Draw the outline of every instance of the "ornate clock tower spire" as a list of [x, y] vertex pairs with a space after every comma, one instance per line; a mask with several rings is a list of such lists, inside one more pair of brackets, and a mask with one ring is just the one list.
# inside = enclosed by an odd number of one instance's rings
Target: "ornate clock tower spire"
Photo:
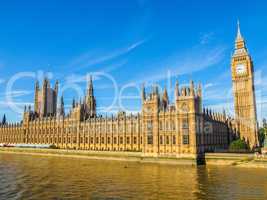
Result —
[[241, 34], [239, 22], [238, 23], [238, 27], [237, 34], [235, 42], [235, 48], [234, 53], [232, 57], [231, 67], [232, 71], [233, 91], [234, 99], [235, 115], [235, 119], [239, 134], [240, 134], [240, 138], [245, 140], [249, 144], [250, 148], [258, 146], [257, 120], [256, 113], [255, 93], [254, 84], [254, 73], [253, 62], [250, 56], [246, 47], [245, 41]]

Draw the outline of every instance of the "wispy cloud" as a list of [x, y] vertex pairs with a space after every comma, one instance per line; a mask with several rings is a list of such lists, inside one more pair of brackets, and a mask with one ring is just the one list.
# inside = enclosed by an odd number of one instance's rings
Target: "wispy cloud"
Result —
[[[24, 107], [25, 105], [29, 105], [33, 106], [33, 103], [32, 102], [18, 101], [13, 101], [12, 104], [16, 106]], [[9, 103], [8, 105], [6, 101], [0, 101], [0, 107], [3, 108], [9, 108]]]
[[159, 81], [170, 77], [185, 75], [194, 73], [206, 69], [215, 65], [219, 63], [224, 59], [226, 47], [222, 46], [219, 46], [209, 49], [201, 47], [201, 45], [198, 45], [190, 49], [184, 53], [176, 53], [175, 55], [171, 56], [162, 62], [156, 63], [152, 63], [149, 65], [153, 66], [153, 72], [151, 72], [151, 67], [147, 68], [149, 71], [149, 77], [143, 74], [139, 77], [138, 77], [130, 82], [136, 82], [135, 80], [139, 80], [138, 82], [154, 82]]
[[2, 98], [13, 97], [11, 98], [19, 97], [31, 94], [34, 92], [31, 90], [12, 90], [14, 91], [0, 93], [0, 98]]
[[115, 70], [123, 66], [127, 63], [127, 60], [125, 59], [120, 61], [119, 61], [115, 63], [102, 67], [102, 69], [96, 72], [92, 71], [90, 73], [81, 75], [79, 74], [73, 73], [65, 77], [64, 82], [65, 84], [78, 83], [88, 82], [89, 75], [91, 74], [93, 75], [93, 79], [96, 80], [100, 79], [100, 77], [96, 74], [101, 73], [110, 73]]
[[117, 62], [103, 67], [100, 71], [107, 73], [109, 73], [118, 69], [123, 66], [127, 64], [128, 60], [127, 59], [123, 59], [123, 60]]
[[207, 33], [202, 33], [200, 37], [200, 44], [204, 45], [209, 43], [213, 38], [214, 36], [214, 32], [209, 32]]
[[65, 83], [78, 83], [87, 82], [87, 75], [71, 74], [65, 77]]
[[99, 53], [93, 54], [92, 51], [87, 52], [80, 56], [75, 59], [68, 64], [66, 68], [71, 68], [75, 67], [75, 71], [90, 67], [95, 65], [105, 63], [105, 62], [114, 60], [133, 51], [134, 50], [138, 47], [140, 46], [148, 40], [146, 39], [142, 39], [144, 40], [141, 40], [131, 44], [128, 46], [124, 48], [112, 50], [108, 51], [110, 52], [103, 53]]

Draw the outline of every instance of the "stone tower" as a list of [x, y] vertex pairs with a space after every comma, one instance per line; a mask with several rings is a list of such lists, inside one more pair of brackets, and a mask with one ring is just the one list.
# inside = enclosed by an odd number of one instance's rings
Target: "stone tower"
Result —
[[56, 115], [57, 105], [58, 85], [58, 80], [56, 83], [54, 88], [50, 88], [50, 83], [48, 79], [46, 77], [43, 82], [43, 84], [41, 88], [40, 89], [39, 84], [37, 80], [35, 84], [34, 105], [34, 113], [39, 117], [55, 116]]
[[240, 30], [239, 21], [238, 26], [237, 35], [235, 41], [235, 49], [232, 58], [231, 66], [232, 72], [233, 91], [235, 112], [235, 119], [239, 134], [240, 134], [240, 138], [245, 140], [249, 144], [250, 148], [258, 146], [257, 120], [256, 113], [255, 93], [254, 84], [254, 71], [253, 62], [246, 47], [245, 41], [241, 34]]
[[142, 114], [143, 131], [142, 129], [143, 135], [142, 134], [143, 142], [142, 140], [143, 145], [143, 153], [147, 155], [156, 156], [158, 155], [159, 151], [158, 144], [159, 146], [159, 130], [158, 126], [160, 106], [161, 102], [160, 101], [160, 96], [158, 88], [158, 86], [154, 85], [152, 89], [152, 92], [147, 95], [146, 96], [145, 89], [143, 86], [142, 93]]
[[178, 115], [178, 124], [180, 124], [179, 129], [181, 145], [180, 150], [183, 153], [197, 153], [197, 140], [196, 136], [197, 132], [197, 124], [196, 126], [197, 120], [197, 116], [199, 116], [202, 112], [202, 95], [201, 88], [200, 84], [196, 89], [194, 83], [191, 79], [189, 86], [185, 86], [180, 89], [179, 88], [178, 82], [176, 82], [175, 93], [176, 99], [175, 103], [176, 111]]

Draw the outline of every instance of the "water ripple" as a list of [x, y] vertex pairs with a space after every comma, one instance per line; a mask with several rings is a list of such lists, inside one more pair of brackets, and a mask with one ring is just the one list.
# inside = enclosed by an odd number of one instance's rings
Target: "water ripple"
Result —
[[0, 199], [24, 199], [28, 200], [51, 199], [84, 199], [103, 200], [101, 199], [117, 200], [132, 199], [136, 200], [147, 199], [145, 200], [154, 199], [213, 200], [234, 200], [236, 199], [263, 200], [267, 199], [267, 174], [265, 169], [243, 169], [232, 167], [204, 167], [172, 166], [152, 164], [126, 163], [122, 162], [85, 160], [81, 159], [18, 155], [0, 154]]

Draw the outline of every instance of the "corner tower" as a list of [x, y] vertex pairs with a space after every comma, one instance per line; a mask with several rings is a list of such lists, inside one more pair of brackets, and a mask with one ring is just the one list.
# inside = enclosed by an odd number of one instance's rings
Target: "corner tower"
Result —
[[238, 23], [237, 35], [235, 42], [235, 48], [231, 63], [232, 77], [233, 89], [234, 103], [235, 115], [235, 119], [239, 134], [241, 139], [245, 139], [251, 148], [258, 146], [257, 122], [256, 111], [255, 95], [254, 82], [254, 71], [253, 62], [251, 57], [246, 47], [245, 41], [241, 34], [239, 22]]

